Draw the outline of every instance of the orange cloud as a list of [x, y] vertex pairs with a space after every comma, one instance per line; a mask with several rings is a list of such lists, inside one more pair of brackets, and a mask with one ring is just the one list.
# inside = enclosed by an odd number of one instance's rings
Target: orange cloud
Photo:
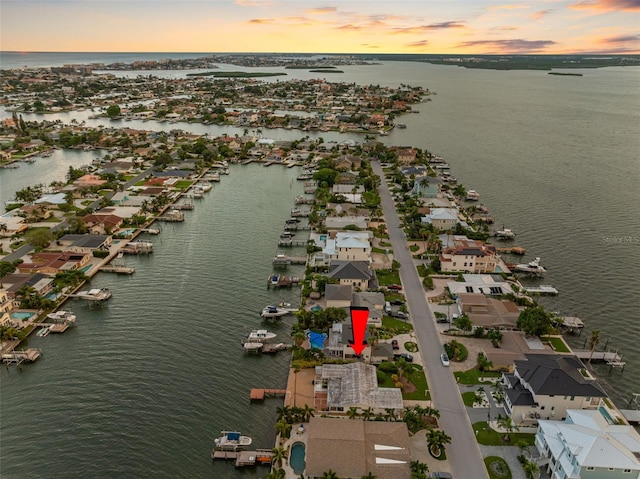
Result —
[[427, 25], [423, 25], [412, 27], [400, 28], [396, 28], [393, 33], [404, 34], [423, 33], [421, 32], [428, 31], [444, 29], [449, 29], [466, 28], [464, 22], [456, 21], [450, 21], [448, 22], [444, 22]]
[[619, 35], [614, 37], [602, 38], [598, 40], [598, 43], [613, 44], [640, 43], [640, 34], [636, 34], [634, 35]]
[[540, 19], [554, 11], [553, 9], [547, 9], [545, 10], [541, 10], [536, 12], [531, 15], [535, 20], [540, 20]]
[[640, 0], [583, 0], [568, 6], [570, 9], [579, 10], [595, 10], [604, 12], [607, 11], [640, 11]]
[[255, 25], [276, 25], [299, 26], [306, 26], [314, 24], [312, 21], [304, 17], [297, 17], [291, 16], [293, 17], [267, 18], [257, 18], [248, 20], [247, 23]]
[[419, 41], [406, 44], [407, 47], [410, 48], [418, 48], [427, 46], [429, 42], [427, 41], [429, 40], [423, 40]]

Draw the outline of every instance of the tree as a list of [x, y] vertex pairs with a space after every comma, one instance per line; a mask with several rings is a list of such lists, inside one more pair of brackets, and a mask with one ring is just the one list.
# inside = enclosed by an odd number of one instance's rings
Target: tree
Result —
[[446, 444], [451, 443], [451, 437], [447, 435], [444, 431], [437, 429], [431, 429], [427, 435], [427, 443], [431, 452], [435, 457], [439, 457], [444, 450]]
[[53, 234], [49, 228], [36, 228], [28, 230], [25, 236], [26, 242], [36, 248], [44, 248], [48, 246], [55, 238]]
[[273, 454], [272, 459], [272, 463], [276, 465], [277, 468], [282, 468], [282, 463], [283, 459], [287, 457], [287, 450], [282, 447], [274, 447], [272, 450]]
[[371, 420], [374, 415], [373, 411], [374, 410], [370, 407], [367, 408], [362, 410], [361, 415], [363, 418], [363, 420]]
[[514, 423], [510, 416], [502, 416], [500, 413], [497, 418], [497, 422], [498, 426], [506, 431], [506, 433], [503, 439], [507, 442], [511, 440], [510, 434], [515, 430], [519, 429]]
[[292, 427], [288, 422], [283, 419], [278, 421], [275, 425], [276, 431], [280, 436], [284, 438], [288, 438]]
[[336, 170], [329, 168], [323, 168], [314, 173], [313, 178], [320, 186], [332, 187], [338, 174]]
[[491, 328], [487, 334], [488, 339], [490, 339], [495, 347], [500, 348], [501, 343], [503, 336], [503, 334], [499, 329], [495, 328]]
[[321, 479], [338, 479], [338, 474], [330, 469], [327, 471], [322, 474]]
[[523, 310], [520, 314], [517, 321], [517, 327], [523, 331], [528, 335], [535, 336], [539, 336], [547, 334], [552, 331], [552, 322], [551, 315], [545, 311], [543, 307], [539, 306], [534, 307], [529, 307]]
[[534, 479], [539, 471], [539, 467], [535, 462], [528, 460], [526, 460], [523, 464], [522, 466], [525, 473], [527, 479]]
[[428, 465], [419, 461], [415, 460], [410, 462], [411, 475], [411, 479], [426, 479], [426, 474], [429, 470]]
[[589, 338], [590, 354], [588, 363], [591, 364], [592, 357], [594, 352], [596, 348], [600, 342], [600, 330], [593, 330]]
[[358, 407], [355, 407], [353, 406], [349, 408], [347, 412], [347, 417], [350, 419], [354, 419], [358, 417], [359, 417]]
[[454, 319], [453, 324], [455, 327], [464, 331], [471, 331], [473, 327], [473, 323], [472, 322], [468, 316], [463, 314]]
[[370, 472], [366, 474], [361, 476], [361, 479], [376, 479], [376, 476], [372, 473]]
[[116, 104], [112, 105], [111, 105], [107, 108], [106, 113], [109, 118], [114, 118], [120, 116], [121, 112], [121, 108]]

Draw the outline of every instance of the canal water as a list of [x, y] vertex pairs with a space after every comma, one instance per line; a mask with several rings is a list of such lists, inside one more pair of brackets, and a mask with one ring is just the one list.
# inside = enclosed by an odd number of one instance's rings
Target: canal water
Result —
[[[35, 338], [31, 345], [42, 346], [46, 356], [33, 366], [2, 372], [2, 477], [236, 477], [232, 467], [209, 464], [208, 453], [217, 430], [235, 427], [252, 436], [259, 447], [272, 445], [276, 403], [247, 406], [249, 388], [283, 386], [288, 355], [246, 359], [239, 348], [241, 335], [259, 324], [258, 312], [266, 303], [297, 298], [298, 290], [275, 294], [264, 287], [281, 229], [301, 185], [293, 179], [298, 173], [278, 167], [238, 166], [188, 215], [185, 224], [164, 227], [150, 258], [126, 258], [138, 270], [130, 279], [100, 274], [92, 283], [113, 288], [114, 296], [107, 308], [96, 312], [72, 302], [80, 317], [77, 327], [60, 337]], [[527, 262], [538, 255], [549, 271], [542, 282], [560, 289], [559, 297], [539, 299], [546, 308], [582, 318], [587, 325], [582, 336], [570, 339], [573, 346], [582, 347], [591, 330], [601, 330], [601, 347], [619, 351], [627, 364], [624, 373], [596, 365], [601, 381], [618, 406], [623, 407], [633, 392], [640, 392], [640, 358], [638, 354], [640, 274], [640, 223], [635, 205], [640, 184], [640, 68], [612, 68], [580, 71], [584, 77], [549, 76], [546, 72], [473, 70], [408, 62], [384, 62], [380, 65], [344, 67], [345, 74], [326, 80], [343, 82], [421, 85], [438, 93], [417, 108], [421, 114], [401, 118], [408, 127], [381, 138], [389, 145], [413, 145], [443, 156], [451, 164], [452, 174], [469, 189], [476, 189], [498, 223], [517, 232], [515, 244], [527, 248], [527, 256], [508, 259]], [[89, 119], [91, 112], [46, 116], [51, 119], [159, 130], [181, 129], [203, 134], [243, 134], [243, 128], [145, 122], [116, 122]], [[291, 140], [306, 135], [332, 141], [364, 138], [333, 133], [264, 129], [262, 137]], [[0, 196], [4, 201], [14, 193], [14, 179], [30, 164], [15, 170], [0, 170]], [[186, 72], [164, 72], [162, 76], [184, 76]], [[49, 178], [35, 175], [33, 181], [47, 183]], [[302, 78], [309, 72], [287, 71]], [[42, 158], [35, 164], [44, 165], [53, 158]], [[33, 114], [24, 119], [43, 119]]]
[[[161, 224], [161, 234], [147, 238], [154, 242], [154, 252], [148, 256], [125, 256], [126, 264], [137, 269], [132, 277], [101, 273], [91, 281], [91, 287], [109, 287], [114, 295], [102, 309], [91, 309], [79, 299], [65, 303], [78, 315], [77, 325], [63, 334], [30, 339], [27, 346], [42, 348], [44, 355], [36, 364], [0, 370], [2, 386], [2, 478], [202, 477], [231, 478], [240, 475], [230, 463], [211, 463], [210, 452], [219, 430], [237, 430], [252, 437], [257, 448], [273, 448], [277, 407], [282, 399], [267, 400], [264, 404], [249, 404], [250, 388], [285, 388], [290, 353], [258, 356], [244, 354], [240, 341], [253, 329], [266, 327], [278, 334], [277, 340], [290, 343], [291, 315], [274, 324], [265, 324], [258, 314], [265, 305], [285, 301], [298, 305], [300, 288], [268, 290], [267, 279], [272, 270], [271, 260], [278, 250], [277, 243], [296, 195], [302, 194], [303, 184], [296, 180], [300, 168], [286, 169], [278, 166], [232, 165], [230, 173], [187, 213], [185, 223]], [[288, 267], [286, 273], [302, 276], [302, 267]], [[264, 476], [265, 470], [241, 473], [253, 477]]]

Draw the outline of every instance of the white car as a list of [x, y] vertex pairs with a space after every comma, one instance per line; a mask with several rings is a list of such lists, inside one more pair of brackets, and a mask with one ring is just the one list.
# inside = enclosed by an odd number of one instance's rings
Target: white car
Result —
[[446, 353], [442, 353], [440, 357], [443, 366], [448, 367], [449, 365], [449, 358], [447, 354]]

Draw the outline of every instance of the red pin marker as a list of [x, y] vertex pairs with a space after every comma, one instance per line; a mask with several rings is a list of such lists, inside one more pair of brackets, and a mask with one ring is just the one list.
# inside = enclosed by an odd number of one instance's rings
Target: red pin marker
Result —
[[365, 338], [369, 313], [369, 309], [365, 307], [358, 307], [352, 306], [350, 309], [352, 329], [353, 339], [350, 344], [356, 355], [360, 355], [367, 345]]

